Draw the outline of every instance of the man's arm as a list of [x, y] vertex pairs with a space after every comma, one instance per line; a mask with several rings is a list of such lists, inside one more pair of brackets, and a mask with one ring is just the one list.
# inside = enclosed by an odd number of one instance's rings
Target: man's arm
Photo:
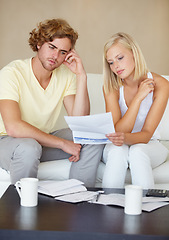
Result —
[[77, 82], [77, 90], [76, 95], [70, 95], [65, 97], [64, 100], [64, 104], [67, 111], [68, 115], [75, 116], [88, 115], [90, 112], [90, 103], [88, 94], [87, 83], [87, 76], [83, 66], [82, 62], [80, 58], [75, 51], [76, 50], [72, 50], [67, 56], [64, 63], [72, 72], [76, 74]]
[[57, 148], [62, 149], [63, 151], [68, 153], [74, 156], [74, 159], [79, 160], [79, 158], [81, 146], [70, 141], [63, 139], [57, 137], [46, 133], [31, 125], [21, 119], [21, 116], [19, 106], [17, 102], [12, 100], [0, 100], [0, 111], [4, 124], [7, 134], [8, 135], [12, 137], [21, 138], [33, 138], [43, 146]]

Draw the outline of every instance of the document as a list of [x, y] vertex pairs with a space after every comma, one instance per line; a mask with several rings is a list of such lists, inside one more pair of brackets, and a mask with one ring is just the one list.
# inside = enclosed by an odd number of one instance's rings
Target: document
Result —
[[[61, 201], [72, 203], [77, 203], [85, 201], [90, 203], [106, 205], [112, 206], [111, 205], [124, 207], [125, 205], [125, 195], [123, 194], [112, 193], [110, 194], [104, 194], [100, 192], [102, 191], [93, 191], [81, 190], [78, 192], [74, 192], [73, 194], [73, 191], [69, 193], [67, 192], [61, 196], [58, 195], [55, 199]], [[143, 197], [142, 200], [142, 210], [145, 211], [150, 212], [159, 208], [165, 206], [169, 204], [169, 197], [162, 198], [154, 197]]]
[[[92, 203], [107, 205], [114, 205], [124, 207], [125, 205], [125, 195], [123, 194], [115, 194], [111, 193], [113, 194], [101, 194], [97, 202], [96, 200], [92, 201]], [[169, 204], [169, 198], [167, 197], [163, 198], [151, 197], [143, 197], [142, 202], [142, 210], [145, 211], [150, 212], [154, 210]]]
[[59, 196], [70, 194], [74, 193], [87, 191], [86, 187], [82, 184], [84, 183], [80, 181], [75, 179], [68, 179], [70, 180], [56, 181], [51, 180], [47, 181], [39, 181], [38, 187], [38, 191], [39, 193], [54, 197]]
[[93, 199], [96, 198], [97, 194], [97, 192], [89, 191], [82, 191], [84, 192], [75, 193], [62, 196], [54, 198], [57, 200], [58, 200], [71, 203], [77, 203], [85, 201], [88, 201]]
[[115, 131], [112, 116], [113, 115], [109, 112], [110, 113], [96, 114], [97, 115], [80, 116], [74, 117], [76, 116], [65, 116], [65, 119], [70, 129], [72, 130], [73, 134], [73, 138], [75, 143], [84, 144], [102, 144], [111, 143], [105, 135], [109, 133], [114, 133]]

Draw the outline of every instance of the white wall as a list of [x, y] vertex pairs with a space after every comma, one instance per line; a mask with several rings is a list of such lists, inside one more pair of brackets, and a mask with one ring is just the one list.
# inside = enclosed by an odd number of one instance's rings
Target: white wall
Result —
[[147, 61], [149, 69], [160, 74], [169, 74], [169, 46], [168, 42], [169, 36], [169, 0], [0, 0], [0, 27], [1, 31], [0, 38], [0, 69], [9, 62], [15, 59], [26, 58], [32, 56], [32, 52], [28, 45], [29, 32], [35, 27], [38, 22], [50, 18], [55, 18], [59, 17], [64, 18], [79, 32], [79, 39], [76, 47], [83, 60], [86, 71], [90, 73], [102, 73], [102, 60], [103, 46], [106, 40], [115, 32], [122, 31], [129, 33], [137, 40]]

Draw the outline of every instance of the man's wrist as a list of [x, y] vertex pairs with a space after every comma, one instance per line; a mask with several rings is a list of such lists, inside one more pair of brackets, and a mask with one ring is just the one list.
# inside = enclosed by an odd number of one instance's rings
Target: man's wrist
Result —
[[80, 79], [82, 82], [82, 80], [87, 81], [87, 75], [85, 71], [82, 73], [76, 74], [77, 80]]

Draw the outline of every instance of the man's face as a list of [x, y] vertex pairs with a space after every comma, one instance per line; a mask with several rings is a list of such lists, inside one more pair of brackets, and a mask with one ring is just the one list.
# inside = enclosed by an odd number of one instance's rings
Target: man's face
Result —
[[71, 48], [71, 43], [70, 39], [66, 38], [56, 38], [51, 42], [47, 42], [45, 43], [41, 46], [37, 46], [38, 48], [37, 57], [38, 55], [39, 60], [44, 68], [48, 71], [53, 71], [54, 69], [59, 67], [64, 61], [66, 56], [70, 50]]

